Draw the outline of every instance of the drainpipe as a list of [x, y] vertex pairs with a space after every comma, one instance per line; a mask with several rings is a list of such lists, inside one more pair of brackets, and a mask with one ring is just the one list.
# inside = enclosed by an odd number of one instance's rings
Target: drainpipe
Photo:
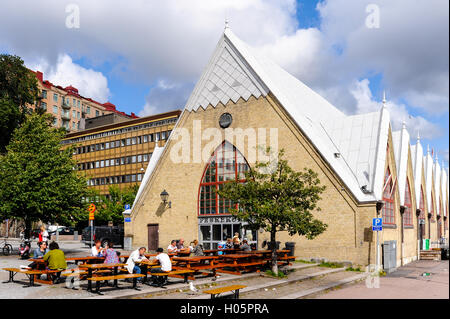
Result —
[[404, 236], [404, 228], [403, 217], [406, 207], [404, 206], [400, 206], [401, 224], [401, 251], [400, 256], [401, 254], [401, 266], [403, 266], [403, 254]]
[[421, 232], [420, 217], [421, 211], [420, 209], [416, 209], [417, 223], [417, 244], [418, 242], [417, 251], [417, 256], [418, 260], [420, 259], [420, 255], [421, 239]]
[[[378, 272], [381, 268], [381, 252], [379, 238], [379, 231], [377, 231], [376, 244], [376, 269]], [[383, 206], [384, 206], [384, 202], [382, 201], [377, 201], [376, 206], [377, 218], [379, 217]]]
[[430, 242], [431, 240], [431, 218], [432, 214], [430, 213], [428, 213], [428, 238]]

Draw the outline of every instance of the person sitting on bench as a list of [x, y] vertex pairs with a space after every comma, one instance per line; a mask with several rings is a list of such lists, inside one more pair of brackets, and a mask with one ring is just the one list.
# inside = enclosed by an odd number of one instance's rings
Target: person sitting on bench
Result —
[[94, 245], [91, 250], [91, 255], [94, 257], [103, 257], [104, 255], [104, 248], [101, 247], [101, 243], [100, 239], [96, 239], [94, 243]]
[[[151, 273], [161, 273], [168, 272], [172, 271], [172, 264], [170, 258], [168, 254], [164, 253], [162, 248], [159, 248], [155, 251], [159, 254], [154, 258], [156, 258], [161, 266], [161, 267], [151, 269]], [[162, 280], [166, 280], [164, 279], [166, 278], [162, 277], [153, 276], [153, 283], [156, 285], [161, 285], [162, 283], [157, 281]]]
[[176, 240], [172, 240], [170, 245], [169, 245], [167, 249], [168, 253], [176, 253], [178, 250], [177, 246], [177, 242]]
[[[49, 244], [50, 251], [44, 255], [43, 259], [47, 262], [47, 268], [50, 270], [64, 270], [67, 268], [67, 264], [65, 258], [64, 252], [63, 251], [59, 249], [59, 245], [55, 242], [54, 241]], [[53, 275], [53, 282], [55, 283], [59, 283], [59, 280], [61, 272], [58, 272]]]
[[251, 247], [248, 244], [248, 243], [247, 239], [244, 239], [241, 246], [240, 247], [241, 250], [244, 251], [251, 251]]
[[195, 257], [196, 256], [204, 256], [203, 246], [199, 243], [197, 239], [196, 239], [191, 243], [193, 244], [193, 248], [191, 249], [191, 253], [193, 253]]
[[[130, 274], [134, 273], [139, 274], [141, 274], [141, 268], [134, 263], [136, 262], [140, 262], [144, 260], [149, 260], [144, 256], [146, 249], [145, 247], [140, 247], [140, 248], [132, 252], [127, 260], [126, 264], [127, 264], [126, 268]], [[138, 277], [138, 281], [142, 280]]]
[[120, 261], [116, 251], [113, 249], [113, 245], [111, 242], [107, 242], [106, 245], [105, 249], [103, 253], [105, 257], [105, 259], [104, 263], [107, 264], [115, 264], [120, 263]]
[[[43, 258], [45, 254], [49, 252], [49, 250], [47, 246], [47, 242], [42, 241], [37, 243], [38, 244], [38, 248], [35, 249], [33, 253], [33, 259], [39, 259]], [[36, 268], [36, 262], [32, 262], [28, 267], [32, 269]]]

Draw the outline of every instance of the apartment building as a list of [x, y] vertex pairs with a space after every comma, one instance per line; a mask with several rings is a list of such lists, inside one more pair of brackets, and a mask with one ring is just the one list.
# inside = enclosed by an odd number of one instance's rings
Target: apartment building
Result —
[[43, 73], [39, 71], [32, 71], [36, 76], [38, 80], [38, 86], [41, 92], [41, 100], [34, 105], [30, 106], [31, 110], [39, 107], [45, 110], [54, 116], [54, 121], [53, 125], [56, 127], [64, 127], [67, 131], [72, 132], [84, 129], [85, 119], [90, 118], [97, 117], [108, 114], [118, 114], [131, 119], [138, 118], [133, 112], [129, 115], [117, 110], [115, 105], [111, 103], [101, 103], [87, 97], [80, 95], [78, 89], [72, 86], [63, 87], [52, 83], [43, 79]]

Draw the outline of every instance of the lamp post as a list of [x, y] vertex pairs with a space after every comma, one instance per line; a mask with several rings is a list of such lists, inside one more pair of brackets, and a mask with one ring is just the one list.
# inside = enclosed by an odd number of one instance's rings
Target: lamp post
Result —
[[166, 206], [167, 203], [169, 209], [170, 207], [171, 209], [171, 201], [168, 201], [169, 196], [168, 192], [165, 189], [161, 192], [160, 197], [161, 195], [161, 199]]

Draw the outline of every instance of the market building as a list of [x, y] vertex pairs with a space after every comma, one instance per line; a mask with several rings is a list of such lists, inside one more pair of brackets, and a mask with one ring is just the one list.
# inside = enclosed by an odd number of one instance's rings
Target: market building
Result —
[[[258, 150], [269, 146], [275, 151], [284, 149], [286, 158], [292, 168], [298, 171], [308, 168], [318, 173], [321, 183], [326, 189], [319, 204], [321, 210], [313, 214], [328, 225], [328, 229], [313, 240], [281, 232], [276, 236], [280, 242], [296, 242], [295, 255], [303, 259], [317, 258], [366, 265], [375, 263], [376, 237], [371, 227], [373, 218], [382, 216], [384, 229], [380, 235], [380, 241], [394, 250], [393, 267], [408, 263], [419, 258], [422, 247], [421, 239], [429, 239], [437, 246], [448, 239], [448, 170], [443, 169], [429, 154], [423, 155], [420, 139], [412, 148], [406, 125], [399, 132], [393, 132], [385, 98], [378, 112], [348, 116], [297, 79], [239, 39], [230, 29], [226, 28], [165, 145], [155, 148], [132, 208], [123, 213], [129, 222], [125, 222], [125, 244], [127, 248], [145, 246], [151, 250], [168, 245], [172, 239], [184, 238], [187, 243], [197, 238], [206, 248], [216, 248], [219, 243], [237, 232], [260, 249], [270, 236], [262, 230], [252, 230], [229, 214], [228, 209], [238, 205], [218, 196], [214, 191], [233, 178], [245, 183], [244, 172], [253, 166], [256, 161], [267, 159], [268, 155]], [[388, 268], [388, 261], [383, 259], [384, 266]]]

